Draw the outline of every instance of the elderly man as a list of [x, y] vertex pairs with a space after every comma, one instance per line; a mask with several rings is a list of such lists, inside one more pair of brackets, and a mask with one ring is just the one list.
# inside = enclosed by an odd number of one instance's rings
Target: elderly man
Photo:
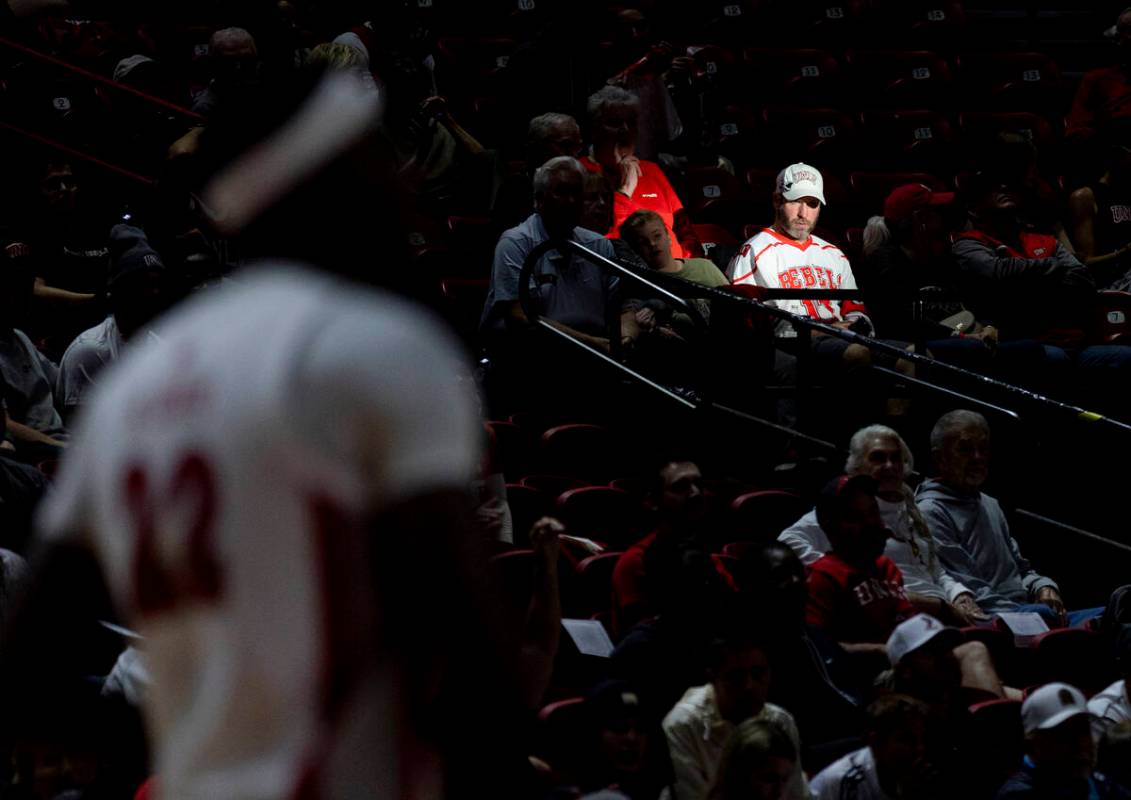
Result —
[[567, 114], [550, 112], [535, 117], [529, 121], [526, 145], [526, 167], [523, 171], [510, 175], [501, 183], [495, 197], [492, 210], [492, 221], [502, 229], [507, 229], [519, 224], [533, 212], [532, 191], [533, 176], [537, 168], [552, 158], [563, 156], [578, 157], [582, 147], [581, 131], [576, 120]]
[[603, 172], [615, 190], [614, 225], [606, 234], [611, 238], [618, 238], [621, 224], [634, 212], [643, 209], [655, 211], [662, 219], [669, 231], [675, 231], [670, 244], [673, 257], [685, 257], [690, 251], [681, 241], [695, 236], [684, 227], [685, 215], [682, 203], [658, 164], [638, 158], [636, 154], [640, 108], [639, 98], [624, 89], [607, 85], [588, 99], [587, 112], [590, 120], [592, 144], [588, 155], [581, 160], [585, 168], [593, 172]]
[[[883, 551], [901, 571], [909, 600], [916, 609], [962, 625], [973, 624], [986, 618], [968, 588], [950, 576], [938, 561], [935, 543], [930, 530], [915, 504], [913, 493], [905, 484], [906, 475], [914, 468], [910, 449], [896, 431], [883, 425], [873, 425], [857, 430], [850, 442], [848, 459], [844, 470], [850, 475], [869, 475], [878, 482], [877, 500], [883, 523], [891, 534]], [[810, 511], [779, 536], [779, 540], [791, 547], [805, 564], [812, 564], [830, 550], [829, 541], [818, 522], [816, 511]]]
[[943, 415], [934, 426], [930, 438], [932, 454], [939, 471], [939, 477], [924, 482], [917, 491], [918, 507], [935, 537], [939, 559], [952, 576], [968, 586], [980, 607], [990, 613], [1032, 611], [1042, 614], [1052, 625], [1077, 624], [1100, 613], [1103, 609], [1088, 609], [1067, 614], [1055, 581], [1036, 572], [1022, 555], [1009, 530], [1009, 524], [997, 500], [980, 491], [988, 476], [991, 431], [983, 415], [967, 410], [956, 410]]
[[[597, 233], [577, 227], [582, 211], [585, 170], [575, 158], [563, 156], [548, 160], [534, 175], [535, 213], [519, 226], [503, 233], [496, 248], [489, 292], [481, 320], [481, 330], [492, 332], [512, 331], [528, 321], [519, 301], [519, 278], [524, 261], [533, 248], [549, 240], [573, 240], [608, 258], [614, 256], [611, 244]], [[590, 261], [571, 255], [567, 257], [556, 251], [549, 251], [539, 261], [532, 276], [532, 296], [541, 307], [540, 312], [551, 324], [592, 347], [608, 352], [607, 306], [617, 298], [618, 281]], [[626, 345], [635, 340], [638, 330], [633, 312], [626, 310], [621, 316], [622, 343]]]

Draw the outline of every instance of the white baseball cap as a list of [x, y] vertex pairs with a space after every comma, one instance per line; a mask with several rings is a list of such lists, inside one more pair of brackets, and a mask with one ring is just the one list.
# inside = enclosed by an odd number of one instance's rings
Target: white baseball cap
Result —
[[1054, 682], [1045, 685], [1034, 691], [1024, 700], [1021, 710], [1022, 723], [1025, 735], [1041, 730], [1047, 730], [1055, 727], [1074, 717], [1088, 714], [1087, 704], [1084, 695], [1077, 689], [1065, 683]]
[[823, 179], [821, 173], [815, 168], [803, 163], [795, 163], [782, 170], [777, 177], [776, 184], [776, 190], [786, 201], [794, 201], [804, 197], [816, 197], [822, 205], [827, 205], [823, 192]]
[[956, 628], [946, 626], [934, 617], [921, 612], [899, 624], [888, 639], [886, 646], [889, 659], [893, 666], [898, 665], [905, 656], [942, 636], [937, 643], [949, 649], [964, 643], [964, 635]]

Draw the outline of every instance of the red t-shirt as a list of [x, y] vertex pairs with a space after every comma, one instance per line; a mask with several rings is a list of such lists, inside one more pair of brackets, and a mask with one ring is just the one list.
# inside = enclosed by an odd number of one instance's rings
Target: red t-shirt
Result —
[[[617, 561], [612, 575], [614, 633], [620, 635], [637, 622], [655, 614], [654, 604], [649, 596], [645, 583], [645, 553], [656, 540], [658, 532], [652, 531], [625, 550]], [[735, 580], [721, 560], [713, 557], [712, 563], [716, 572], [730, 591], [737, 591]]]
[[[606, 234], [609, 239], [619, 238], [619, 226], [634, 212], [643, 209], [654, 211], [662, 218], [667, 228], [671, 239], [672, 255], [677, 258], [687, 258], [692, 256], [684, 248], [674, 232], [674, 214], [684, 206], [658, 164], [643, 159], [639, 161], [641, 172], [634, 193], [629, 197], [619, 192], [614, 192], [614, 221], [612, 229]], [[591, 172], [602, 172], [601, 166], [591, 158], [587, 156], [581, 159], [582, 164]]]
[[1101, 127], [1112, 120], [1131, 118], [1131, 81], [1126, 70], [1119, 65], [1090, 71], [1084, 75], [1078, 87], [1072, 107], [1066, 119], [1067, 134], [1072, 134], [1081, 129]]
[[808, 598], [805, 618], [809, 625], [825, 630], [837, 641], [855, 643], [884, 643], [899, 622], [913, 615], [914, 611], [907, 598], [901, 572], [892, 560], [882, 554], [876, 561], [873, 570], [864, 572], [850, 565], [834, 553], [828, 553], [811, 565], [808, 581]]

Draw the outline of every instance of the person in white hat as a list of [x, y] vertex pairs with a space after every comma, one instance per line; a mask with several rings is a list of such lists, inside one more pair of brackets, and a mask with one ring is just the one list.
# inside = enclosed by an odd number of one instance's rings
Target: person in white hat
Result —
[[981, 641], [966, 642], [963, 633], [956, 628], [948, 626], [928, 614], [917, 614], [897, 626], [885, 645], [893, 670], [894, 687], [898, 692], [912, 696], [938, 707], [956, 702], [963, 705], [971, 701], [970, 692], [962, 694], [963, 689], [978, 695], [1020, 698], [1020, 693], [1003, 685], [988, 649]]
[[1105, 798], [1114, 796], [1107, 781], [1100, 775], [1094, 773], [1096, 751], [1090, 728], [1088, 708], [1084, 695], [1076, 688], [1064, 683], [1052, 682], [1034, 691], [1026, 698], [1021, 708], [1026, 754], [1022, 767], [1002, 786], [997, 799], [1060, 797]]
[[[857, 286], [849, 260], [839, 248], [814, 234], [822, 208], [826, 205], [823, 176], [814, 166], [796, 162], [778, 173], [773, 197], [774, 221], [742, 245], [725, 272], [733, 284], [785, 290], [855, 290]], [[875, 329], [863, 303], [857, 301], [804, 298], [766, 301], [792, 314], [871, 336]], [[863, 345], [818, 332], [812, 336], [811, 349], [816, 359], [856, 371], [870, 366], [873, 359], [872, 351]], [[779, 349], [796, 356], [796, 328], [782, 320], [775, 329]], [[906, 400], [892, 397], [888, 404], [888, 413], [894, 416], [907, 414]], [[900, 373], [911, 375], [913, 366], [903, 359], [885, 358]], [[892, 341], [888, 343], [910, 350], [910, 344]]]

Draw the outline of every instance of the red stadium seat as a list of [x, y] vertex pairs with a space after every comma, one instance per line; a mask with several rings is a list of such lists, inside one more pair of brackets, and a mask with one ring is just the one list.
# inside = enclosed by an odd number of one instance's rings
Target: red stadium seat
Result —
[[1045, 109], [1054, 113], [1063, 112], [1067, 100], [1066, 87], [1057, 63], [1045, 54], [1037, 52], [988, 51], [961, 55], [957, 60], [964, 88], [964, 97], [976, 100], [981, 98], [988, 108], [1026, 110]]
[[526, 476], [520, 479], [521, 485], [541, 491], [549, 498], [556, 498], [562, 493], [571, 489], [580, 488], [590, 485], [585, 481], [574, 477], [549, 474], [535, 474]]
[[606, 483], [617, 475], [625, 474], [623, 454], [612, 433], [605, 427], [588, 424], [568, 424], [551, 428], [543, 433], [540, 441], [541, 461], [545, 469], [556, 474], [568, 475], [598, 483]]
[[579, 617], [591, 618], [595, 615], [610, 612], [612, 605], [612, 577], [615, 566], [622, 553], [618, 551], [610, 551], [586, 558], [577, 565], [577, 603], [569, 612]]
[[757, 148], [759, 141], [758, 137], [761, 127], [760, 113], [748, 105], [729, 102], [717, 114], [718, 127], [711, 132], [722, 155], [726, 156], [732, 160], [746, 163], [753, 157], [757, 157], [758, 153], [747, 151]]
[[1088, 696], [1101, 690], [1116, 678], [1113, 659], [1107, 640], [1096, 632], [1081, 628], [1065, 628], [1052, 630], [1038, 636], [1034, 642], [1037, 671], [1041, 682], [1062, 681], [1077, 687]]
[[927, 50], [904, 51], [894, 50], [849, 50], [845, 56], [858, 102], [863, 107], [940, 108], [949, 97], [953, 77], [948, 63], [935, 52]]
[[882, 214], [884, 201], [894, 189], [907, 184], [922, 184], [934, 191], [947, 191], [948, 187], [946, 182], [931, 174], [920, 172], [854, 172], [849, 175], [849, 183], [856, 203], [864, 212], [864, 218]]
[[754, 491], [737, 497], [732, 501], [730, 509], [730, 532], [738, 540], [747, 540], [757, 542], [769, 542], [775, 540], [783, 529], [794, 523], [808, 510], [799, 496], [793, 493], [779, 490]]
[[559, 496], [555, 505], [556, 514], [566, 526], [569, 533], [602, 542], [616, 548], [626, 547], [638, 539], [642, 531], [644, 515], [639, 501], [622, 491], [604, 486], [592, 486], [568, 490]]
[[756, 88], [758, 101], [794, 105], [826, 104], [837, 101], [841, 69], [837, 61], [825, 51], [816, 49], [788, 49], [747, 47], [742, 54], [750, 74], [750, 86]]
[[1100, 291], [1099, 296], [1099, 307], [1100, 317], [1099, 324], [1103, 340], [1107, 343], [1131, 344], [1131, 293], [1119, 291]]
[[720, 225], [732, 224], [741, 219], [748, 204], [744, 186], [733, 174], [721, 168], [693, 166], [688, 168], [687, 173], [682, 182], [683, 190], [680, 195], [691, 218], [696, 222], [708, 222]]
[[968, 146], [982, 147], [1003, 132], [1017, 132], [1040, 148], [1055, 143], [1058, 137], [1047, 119], [1036, 114], [1028, 112], [963, 111], [958, 114], [959, 129]]
[[579, 754], [578, 742], [583, 741], [588, 726], [587, 711], [582, 697], [572, 697], [545, 705], [538, 714], [537, 731], [532, 752], [546, 762], [555, 774], [569, 774], [583, 763], [584, 757]]
[[763, 110], [763, 119], [774, 140], [781, 163], [786, 164], [804, 160], [817, 166], [825, 174], [827, 170], [842, 164], [855, 153], [857, 126], [849, 115], [834, 108], [783, 108], [771, 107]]
[[950, 123], [945, 117], [934, 111], [918, 110], [914, 111], [870, 111], [862, 114], [862, 136], [867, 143], [874, 163], [909, 169], [938, 172], [949, 172], [953, 165], [952, 145], [953, 135]]
[[1020, 709], [1022, 703], [1015, 700], [997, 699], [974, 704], [969, 707], [970, 716], [966, 733], [969, 745], [968, 752], [974, 754], [974, 760], [965, 766], [969, 771], [970, 787], [984, 787], [987, 796], [991, 796], [1005, 779], [1016, 770], [1021, 761], [1024, 751]]
[[704, 244], [715, 244], [736, 245], [741, 244], [730, 231], [723, 227], [718, 225], [707, 223], [697, 223], [692, 225], [699, 241]]

